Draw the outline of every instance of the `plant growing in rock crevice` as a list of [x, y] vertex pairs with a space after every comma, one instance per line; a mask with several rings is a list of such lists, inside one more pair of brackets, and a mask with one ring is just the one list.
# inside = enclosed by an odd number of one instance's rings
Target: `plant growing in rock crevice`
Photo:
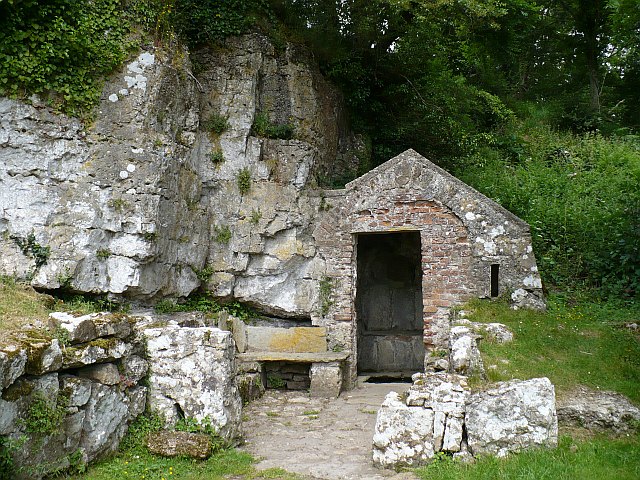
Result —
[[208, 155], [209, 159], [214, 165], [218, 165], [223, 163], [225, 160], [223, 152], [221, 149], [213, 149]]
[[261, 112], [256, 115], [252, 128], [254, 134], [258, 136], [273, 139], [281, 139], [288, 140], [293, 138], [295, 130], [294, 126], [291, 124], [276, 124], [271, 122], [266, 113]]
[[34, 233], [31, 233], [25, 238], [15, 235], [10, 236], [10, 237], [20, 249], [25, 256], [31, 256], [34, 260], [36, 269], [46, 264], [50, 255], [50, 247], [40, 245], [36, 240]]
[[200, 269], [198, 269], [192, 266], [192, 270], [193, 270], [197, 277], [201, 282], [205, 283], [210, 279], [214, 272], [214, 270], [213, 266], [209, 265], [208, 265]]
[[243, 195], [249, 192], [251, 188], [251, 174], [248, 168], [246, 167], [239, 171], [237, 178], [237, 183], [240, 193]]
[[201, 123], [201, 126], [206, 130], [210, 132], [218, 135], [229, 129], [230, 127], [227, 117], [216, 113], [212, 113], [208, 118]]
[[327, 276], [325, 276], [320, 280], [319, 285], [320, 313], [323, 317], [327, 315], [329, 311], [331, 306], [335, 303], [332, 299], [333, 290], [334, 286], [334, 279]]
[[259, 207], [256, 209], [252, 209], [252, 211], [250, 215], [250, 221], [253, 225], [257, 225], [262, 217], [262, 213]]
[[226, 225], [219, 226], [215, 225], [214, 228], [214, 232], [215, 236], [214, 238], [217, 243], [224, 244], [228, 244], [231, 239], [232, 234], [230, 228]]
[[30, 433], [34, 433], [48, 435], [59, 432], [63, 420], [66, 413], [66, 409], [67, 399], [59, 395], [55, 404], [46, 398], [43, 393], [38, 392], [34, 396], [25, 417], [22, 421], [26, 431]]

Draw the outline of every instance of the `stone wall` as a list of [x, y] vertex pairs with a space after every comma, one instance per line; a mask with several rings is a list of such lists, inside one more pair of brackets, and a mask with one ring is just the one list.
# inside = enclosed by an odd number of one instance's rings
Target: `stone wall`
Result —
[[175, 424], [179, 414], [215, 428], [222, 439], [232, 443], [240, 436], [241, 402], [235, 381], [235, 349], [230, 333], [204, 325], [204, 320], [188, 314], [167, 317], [148, 315], [94, 314], [77, 317], [66, 313], [52, 313], [48, 325], [36, 325], [0, 342], [0, 439], [5, 448], [10, 448], [18, 479], [40, 478], [45, 475], [96, 460], [114, 451], [127, 431], [129, 424], [148, 407], [164, 417], [168, 427]]
[[413, 385], [404, 396], [392, 391], [387, 395], [378, 414], [373, 441], [373, 463], [379, 467], [394, 468], [427, 464], [439, 452], [451, 455], [455, 458], [485, 455], [505, 456], [510, 453], [538, 447], [553, 447], [557, 446], [558, 424], [556, 412], [554, 387], [546, 377], [522, 381], [501, 382], [491, 388], [471, 393], [464, 376], [441, 373], [415, 375]]
[[0, 349], [0, 383], [2, 387], [0, 403], [0, 436], [4, 436], [5, 446], [14, 445], [12, 452], [14, 465], [19, 468], [16, 478], [39, 478], [45, 474], [80, 465], [101, 457], [116, 449], [130, 422], [145, 410], [147, 389], [140, 381], [147, 375], [148, 363], [142, 357], [144, 349], [133, 327], [134, 318], [115, 314], [97, 314], [76, 318], [64, 313], [51, 315], [49, 330], [64, 340], [63, 344], [41, 328], [22, 331], [22, 336], [3, 340]]

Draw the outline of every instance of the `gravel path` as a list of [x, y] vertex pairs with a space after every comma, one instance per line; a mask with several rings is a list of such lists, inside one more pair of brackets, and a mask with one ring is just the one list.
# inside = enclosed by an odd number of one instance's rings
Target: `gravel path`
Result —
[[376, 469], [371, 465], [372, 441], [377, 411], [387, 393], [393, 390], [400, 392], [407, 390], [409, 384], [363, 384], [358, 388], [348, 392], [343, 392], [339, 398], [334, 400], [312, 398], [305, 392], [268, 390], [264, 396], [245, 407], [243, 414], [246, 444], [241, 448], [260, 459], [256, 467], [261, 470], [275, 467], [316, 479], [408, 480], [417, 478], [412, 474], [407, 472], [399, 474], [393, 471]]

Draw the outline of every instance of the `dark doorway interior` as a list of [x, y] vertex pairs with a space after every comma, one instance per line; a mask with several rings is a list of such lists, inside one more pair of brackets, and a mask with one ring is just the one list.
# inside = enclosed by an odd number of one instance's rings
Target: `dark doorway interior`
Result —
[[424, 356], [422, 308], [422, 281], [420, 235], [418, 231], [377, 234], [358, 234], [357, 239], [357, 286], [355, 303], [358, 322], [358, 374], [380, 374], [400, 376], [423, 370]]

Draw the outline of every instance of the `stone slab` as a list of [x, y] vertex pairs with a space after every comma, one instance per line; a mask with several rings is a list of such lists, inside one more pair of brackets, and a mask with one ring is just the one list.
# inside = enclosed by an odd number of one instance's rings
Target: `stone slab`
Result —
[[249, 352], [237, 355], [237, 360], [244, 362], [281, 361], [296, 363], [307, 363], [338, 362], [346, 360], [350, 356], [349, 352], [332, 352], [310, 353], [269, 352], [264, 351], [262, 352]]
[[327, 352], [326, 328], [322, 327], [295, 327], [289, 328], [267, 327], [261, 327], [249, 326], [247, 329], [247, 351], [252, 352], [266, 351], [273, 352], [296, 352], [300, 353], [315, 352]]

